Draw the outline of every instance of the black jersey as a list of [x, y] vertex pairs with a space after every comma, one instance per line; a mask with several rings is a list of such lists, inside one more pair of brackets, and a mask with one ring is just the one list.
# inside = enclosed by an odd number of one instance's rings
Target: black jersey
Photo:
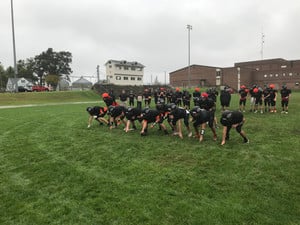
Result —
[[231, 127], [232, 125], [241, 123], [243, 120], [243, 114], [239, 111], [231, 111], [227, 110], [222, 113], [222, 115], [220, 121], [223, 126]]
[[215, 103], [217, 100], [217, 96], [219, 95], [218, 91], [214, 88], [209, 88], [207, 91], [208, 97], [211, 98]]
[[190, 113], [193, 118], [194, 124], [192, 125], [197, 126], [198, 126], [204, 123], [209, 121], [211, 117], [209, 112], [207, 110], [203, 109], [201, 109], [201, 108], [197, 106], [193, 108], [190, 112]]
[[257, 101], [262, 99], [263, 95], [263, 92], [259, 87], [257, 92], [254, 92], [254, 95], [253, 95]]
[[291, 94], [291, 90], [287, 88], [283, 88], [283, 90], [282, 88], [280, 92], [282, 100], [288, 100], [289, 95]]
[[247, 89], [243, 88], [242, 87], [239, 91], [240, 99], [242, 100], [246, 99], [248, 93]]
[[122, 102], [127, 101], [127, 97], [128, 97], [126, 93], [121, 93], [119, 96], [119, 97]]
[[135, 94], [131, 93], [130, 93], [128, 97], [129, 97], [130, 100], [133, 100], [135, 98]]
[[215, 107], [215, 101], [211, 98], [205, 98], [201, 97], [198, 102], [198, 104], [200, 107], [201, 108], [206, 110], [209, 111], [213, 110]]
[[194, 92], [193, 93], [193, 98], [200, 98], [201, 94], [201, 92], [200, 91], [196, 91]]
[[107, 107], [112, 106], [114, 102], [114, 99], [111, 97], [110, 97], [103, 98], [104, 101]]
[[173, 116], [172, 123], [174, 125], [176, 124], [178, 120], [183, 119], [188, 119], [189, 115], [189, 113], [186, 109], [182, 108], [178, 108], [176, 107], [175, 109], [171, 111], [169, 115], [172, 115]]
[[104, 109], [104, 107], [99, 106], [96, 106], [92, 107], [88, 107], [87, 109], [88, 113], [92, 116], [96, 116], [97, 117], [95, 118], [104, 117], [107, 111], [107, 110]]
[[255, 94], [253, 90], [255, 90], [253, 89], [257, 87], [252, 87], [249, 91], [249, 93], [251, 97], [251, 98], [255, 98], [254, 94]]
[[220, 95], [220, 99], [221, 105], [229, 105], [231, 99], [231, 95], [229, 91], [227, 90], [222, 90]]
[[141, 115], [143, 120], [147, 120], [145, 121], [152, 123], [150, 122], [155, 122], [160, 120], [160, 116], [161, 114], [158, 110], [152, 109], [143, 109]]
[[170, 114], [171, 115], [175, 116], [174, 117], [174, 120], [176, 117], [177, 121], [179, 119], [185, 118], [187, 114], [187, 110], [183, 108], [179, 108], [181, 107], [177, 108], [171, 111]]
[[145, 100], [149, 100], [147, 99], [151, 98], [151, 93], [147, 92], [145, 92], [143, 93], [143, 97]]
[[265, 88], [263, 91], [263, 96], [265, 100], [269, 99], [270, 97], [270, 88]]
[[126, 109], [124, 106], [121, 106], [117, 105], [119, 106], [110, 106], [109, 108], [109, 112], [112, 118], [113, 117], [115, 118], [122, 115], [122, 113], [125, 113]]
[[183, 95], [183, 93], [179, 91], [176, 91], [175, 93], [176, 99], [181, 99]]
[[270, 92], [270, 99], [274, 99], [276, 97], [277, 91], [278, 90], [272, 89], [271, 88], [269, 94]]
[[141, 115], [141, 109], [137, 108], [132, 108], [130, 107], [125, 110], [125, 115], [126, 119], [133, 121], [138, 119]]

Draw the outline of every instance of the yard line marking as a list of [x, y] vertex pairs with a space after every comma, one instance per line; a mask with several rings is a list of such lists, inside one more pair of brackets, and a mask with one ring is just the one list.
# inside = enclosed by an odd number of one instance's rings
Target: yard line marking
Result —
[[12, 105], [0, 106], [0, 109], [4, 109], [17, 108], [32, 107], [43, 106], [51, 106], [60, 105], [77, 104], [94, 103], [99, 103], [104, 101], [90, 101], [88, 102], [73, 102], [57, 103], [50, 103], [38, 104], [34, 104], [18, 105]]

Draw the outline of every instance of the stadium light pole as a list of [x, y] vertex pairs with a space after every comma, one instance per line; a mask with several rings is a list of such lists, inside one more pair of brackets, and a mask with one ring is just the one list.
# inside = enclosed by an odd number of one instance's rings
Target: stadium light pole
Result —
[[12, 28], [12, 32], [13, 44], [13, 48], [14, 64], [14, 77], [16, 81], [15, 91], [18, 92], [18, 89], [17, 80], [16, 80], [18, 72], [16, 58], [16, 50], [15, 37], [14, 20], [14, 15], [13, 4], [13, 0], [11, 0], [11, 12]]
[[238, 87], [237, 89], [239, 92], [240, 88], [240, 67], [238, 67], [237, 70], [237, 87]]
[[187, 26], [188, 32], [188, 85], [189, 89], [191, 87], [190, 74], [190, 31], [192, 30], [192, 26], [188, 24]]

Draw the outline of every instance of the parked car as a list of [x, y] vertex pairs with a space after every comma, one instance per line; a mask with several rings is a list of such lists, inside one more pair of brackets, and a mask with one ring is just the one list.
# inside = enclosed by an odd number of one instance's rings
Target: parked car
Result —
[[18, 92], [31, 92], [32, 91], [30, 87], [18, 86]]
[[34, 86], [32, 86], [32, 91], [35, 92], [49, 91], [49, 88], [44, 86], [36, 85]]

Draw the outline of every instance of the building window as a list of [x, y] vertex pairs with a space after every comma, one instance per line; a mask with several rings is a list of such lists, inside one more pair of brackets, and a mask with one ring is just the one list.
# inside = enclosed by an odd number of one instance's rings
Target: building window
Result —
[[278, 77], [278, 74], [275, 74], [275, 77]]
[[140, 77], [138, 77], [137, 80], [140, 81], [143, 79]]
[[273, 74], [270, 74], [270, 77], [273, 77]]
[[135, 71], [135, 67], [131, 67], [131, 70], [134, 71]]
[[135, 80], [135, 77], [131, 77], [131, 80]]
[[112, 68], [112, 65], [109, 65], [109, 68]]
[[123, 80], [128, 80], [128, 77], [123, 77]]
[[281, 68], [287, 68], [287, 66], [286, 65], [282, 65]]
[[289, 76], [292, 76], [294, 74], [290, 73], [289, 72]]
[[282, 74], [285, 78], [286, 74], [285, 73]]
[[264, 77], [267, 78], [267, 74], [265, 74]]
[[128, 70], [128, 66], [124, 66], [124, 70]]
[[116, 80], [121, 80], [121, 76], [116, 76]]

